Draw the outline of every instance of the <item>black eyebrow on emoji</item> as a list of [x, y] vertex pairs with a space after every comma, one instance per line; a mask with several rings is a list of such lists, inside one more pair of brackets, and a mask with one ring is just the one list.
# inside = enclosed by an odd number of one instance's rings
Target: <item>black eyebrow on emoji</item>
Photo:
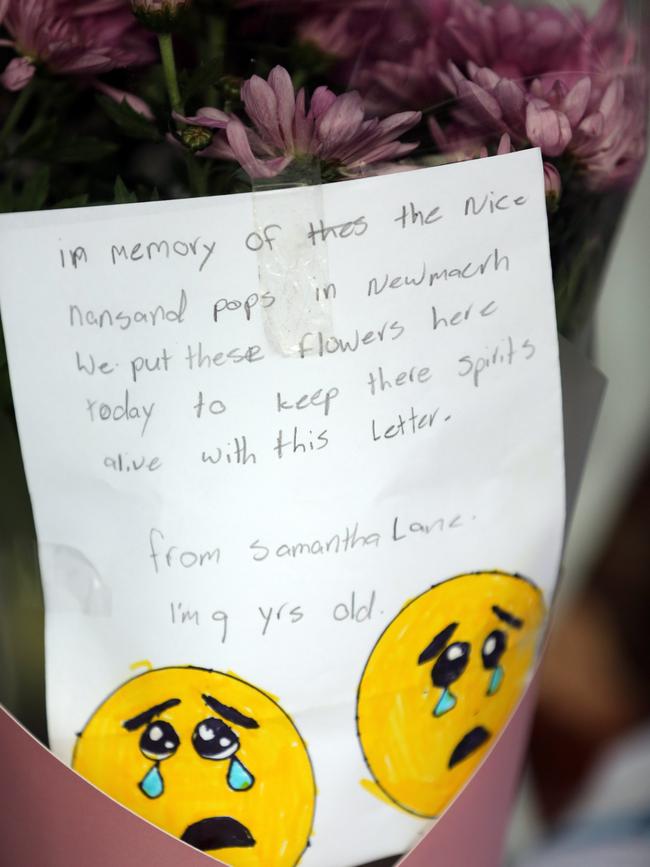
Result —
[[255, 720], [243, 714], [236, 709], [223, 704], [215, 698], [207, 694], [203, 694], [202, 697], [205, 703], [214, 711], [231, 723], [250, 729], [255, 729], [259, 728], [259, 723]]
[[171, 698], [146, 710], [134, 717], [122, 723], [123, 727], [128, 731], [133, 731], [150, 722], [152, 718], [172, 707], [176, 706], [181, 703], [179, 698]]
[[439, 655], [445, 647], [456, 630], [459, 624], [457, 623], [451, 623], [435, 636], [427, 647], [423, 650], [418, 659], [418, 665], [422, 665]]
[[493, 605], [492, 608], [493, 613], [501, 620], [511, 627], [518, 629], [522, 629], [524, 625], [524, 621], [497, 605]]

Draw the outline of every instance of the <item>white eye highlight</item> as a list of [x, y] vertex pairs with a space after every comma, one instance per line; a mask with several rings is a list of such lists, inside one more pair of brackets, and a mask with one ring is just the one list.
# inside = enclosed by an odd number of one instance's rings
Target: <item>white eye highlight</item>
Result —
[[[201, 724], [198, 729], [199, 737], [204, 741], [208, 741], [212, 740], [215, 736], [215, 732], [212, 728], [205, 724]], [[230, 741], [226, 742], [230, 744]]]
[[161, 720], [162, 721], [151, 722], [143, 732], [140, 738], [139, 744], [140, 750], [145, 757], [157, 761], [165, 760], [174, 754], [180, 745], [180, 740], [175, 730], [171, 724]]
[[240, 745], [239, 739], [233, 730], [228, 727], [220, 718], [208, 718], [197, 725], [192, 736], [193, 747], [202, 758], [213, 760], [222, 760], [228, 758], [236, 753]]

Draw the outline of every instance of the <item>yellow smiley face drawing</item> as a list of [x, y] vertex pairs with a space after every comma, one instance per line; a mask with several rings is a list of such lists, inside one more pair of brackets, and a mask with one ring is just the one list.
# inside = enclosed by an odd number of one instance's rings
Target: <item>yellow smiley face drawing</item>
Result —
[[406, 605], [386, 629], [374, 647], [360, 681], [357, 706], [358, 733], [366, 762], [377, 785], [390, 800], [405, 810], [423, 817], [437, 817], [470, 777], [511, 714], [523, 690], [536, 655], [545, 609], [542, 594], [532, 583], [518, 576], [497, 572], [461, 575], [435, 586]]
[[196, 668], [169, 668], [149, 671], [123, 684], [103, 702], [79, 735], [73, 757], [73, 769], [109, 795], [149, 821], [204, 852], [234, 867], [289, 867], [298, 863], [310, 839], [315, 803], [315, 782], [306, 746], [292, 721], [270, 696], [232, 675]]

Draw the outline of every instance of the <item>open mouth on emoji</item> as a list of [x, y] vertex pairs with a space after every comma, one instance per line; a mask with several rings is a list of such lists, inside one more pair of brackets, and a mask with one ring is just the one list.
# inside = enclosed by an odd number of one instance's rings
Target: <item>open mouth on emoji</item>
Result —
[[231, 817], [222, 816], [202, 819], [188, 826], [181, 837], [182, 841], [201, 851], [206, 851], [237, 847], [251, 847], [255, 845], [255, 840], [247, 827]]
[[483, 726], [477, 726], [466, 734], [458, 743], [451, 754], [448, 765], [449, 769], [454, 767], [481, 747], [490, 739], [491, 735]]

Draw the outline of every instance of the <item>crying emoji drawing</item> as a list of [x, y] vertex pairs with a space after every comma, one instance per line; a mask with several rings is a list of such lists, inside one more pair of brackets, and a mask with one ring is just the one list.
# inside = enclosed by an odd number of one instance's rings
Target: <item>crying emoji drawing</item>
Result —
[[437, 585], [407, 604], [380, 637], [370, 655], [358, 687], [357, 724], [362, 751], [375, 783], [394, 804], [409, 812], [426, 818], [439, 815], [471, 776], [511, 714], [525, 686], [536, 654], [545, 612], [542, 593], [524, 578], [498, 571], [461, 575]]
[[104, 792], [144, 818], [200, 850], [235, 867], [290, 867], [298, 863], [310, 839], [315, 801], [315, 784], [307, 748], [292, 721], [270, 696], [233, 675], [191, 667], [152, 670], [131, 679], [109, 696], [93, 715], [77, 739], [73, 759], [74, 769]]

